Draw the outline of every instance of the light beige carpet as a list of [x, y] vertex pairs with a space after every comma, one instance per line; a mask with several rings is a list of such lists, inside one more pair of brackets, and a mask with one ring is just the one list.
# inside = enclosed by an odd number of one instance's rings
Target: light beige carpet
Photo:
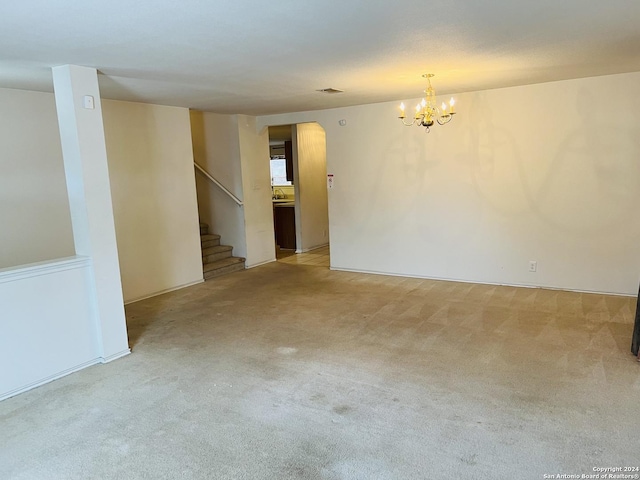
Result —
[[323, 268], [273, 263], [141, 302], [126, 308], [133, 354], [106, 365], [95, 366], [0, 403], [0, 479], [443, 479], [542, 479], [544, 474], [590, 474], [597, 467], [640, 465], [640, 367], [628, 350], [636, 299], [631, 298], [333, 272]]

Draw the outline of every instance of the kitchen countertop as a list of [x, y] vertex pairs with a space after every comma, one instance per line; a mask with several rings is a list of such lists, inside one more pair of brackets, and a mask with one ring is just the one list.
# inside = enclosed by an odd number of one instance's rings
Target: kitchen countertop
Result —
[[280, 198], [276, 199], [272, 199], [272, 204], [273, 202], [274, 207], [283, 206], [294, 206], [295, 204], [295, 199], [289, 198]]

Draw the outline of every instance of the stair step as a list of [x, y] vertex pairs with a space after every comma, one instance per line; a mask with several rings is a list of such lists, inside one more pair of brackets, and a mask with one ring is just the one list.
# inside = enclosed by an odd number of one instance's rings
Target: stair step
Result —
[[233, 256], [214, 262], [208, 263], [203, 265], [203, 271], [207, 272], [213, 270], [230, 265], [236, 264], [238, 263], [243, 264], [246, 259], [241, 257], [233, 257]]
[[220, 235], [209, 233], [209, 225], [200, 221], [201, 242], [204, 278], [205, 280], [228, 273], [245, 269], [245, 258], [237, 257], [232, 256], [233, 247], [226, 245], [220, 245]]
[[206, 248], [203, 248], [202, 252], [203, 264], [211, 263], [221, 259], [231, 257], [233, 248], [232, 246], [224, 245], [219, 245], [210, 247]]
[[201, 245], [202, 249], [205, 249], [211, 247], [220, 245], [220, 235], [214, 234], [203, 234], [205, 235], [201, 235]]
[[245, 258], [239, 257], [229, 257], [210, 263], [203, 265], [204, 277], [205, 280], [225, 274], [237, 271], [244, 270], [245, 266]]

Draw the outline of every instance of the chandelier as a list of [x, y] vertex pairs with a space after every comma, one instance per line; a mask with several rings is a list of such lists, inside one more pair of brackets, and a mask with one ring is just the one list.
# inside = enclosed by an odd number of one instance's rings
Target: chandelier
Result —
[[439, 109], [437, 105], [435, 91], [432, 86], [430, 80], [435, 74], [424, 74], [423, 77], [427, 79], [427, 87], [424, 92], [425, 96], [420, 103], [417, 104], [415, 114], [412, 121], [408, 123], [405, 119], [405, 106], [402, 102], [400, 106], [401, 113], [399, 117], [405, 126], [417, 125], [422, 127], [426, 127], [426, 133], [429, 133], [429, 129], [436, 121], [440, 126], [450, 122], [455, 114], [454, 105], [455, 101], [451, 97], [448, 108], [444, 101]]

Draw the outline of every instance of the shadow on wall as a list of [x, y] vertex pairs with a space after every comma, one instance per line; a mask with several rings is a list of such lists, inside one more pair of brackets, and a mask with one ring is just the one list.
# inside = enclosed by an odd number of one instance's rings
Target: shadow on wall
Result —
[[[596, 94], [583, 87], [577, 94], [576, 109], [582, 119], [579, 127], [564, 131], [553, 156], [540, 157], [535, 143], [543, 143], [563, 129], [562, 116], [558, 116], [554, 121], [535, 123], [530, 126], [533, 142], [526, 151], [521, 150], [518, 143], [510, 131], [494, 123], [492, 106], [483, 93], [476, 94], [477, 101], [469, 109], [471, 126], [468, 130], [466, 158], [475, 158], [471, 167], [473, 183], [478, 193], [488, 205], [503, 215], [514, 216], [532, 212], [543, 222], [558, 230], [576, 236], [603, 234], [611, 227], [624, 224], [640, 202], [640, 163], [636, 161], [640, 156], [639, 129], [609, 125], [601, 116], [594, 117], [590, 100]], [[544, 118], [547, 103], [541, 102], [540, 112], [530, 112], [532, 118]], [[636, 152], [632, 155], [611, 155], [615, 151]]]

